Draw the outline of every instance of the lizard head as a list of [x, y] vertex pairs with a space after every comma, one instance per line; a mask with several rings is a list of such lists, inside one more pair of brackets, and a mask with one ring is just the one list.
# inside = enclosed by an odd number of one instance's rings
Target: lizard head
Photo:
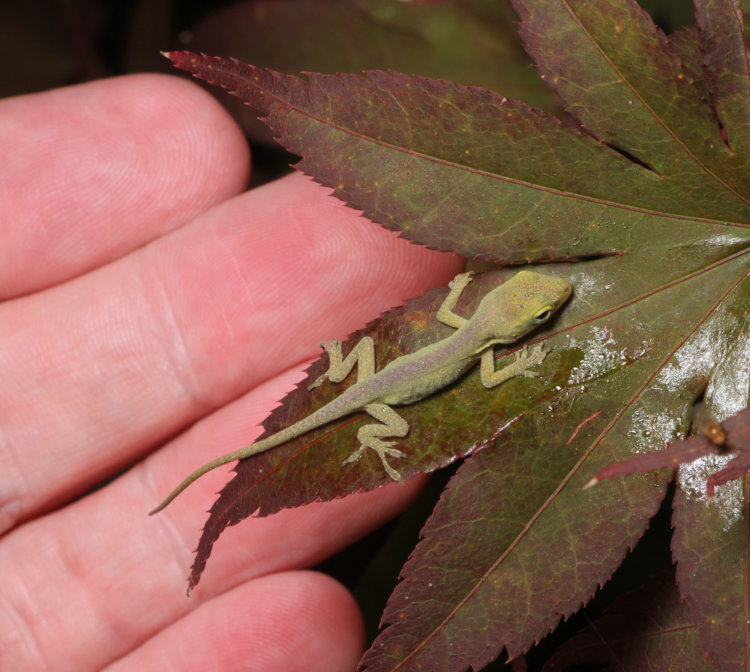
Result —
[[488, 293], [479, 304], [472, 320], [481, 335], [483, 345], [482, 349], [497, 343], [506, 344], [514, 342], [537, 327], [547, 322], [571, 295], [572, 286], [567, 278], [555, 276], [525, 270], [519, 272], [501, 285]]

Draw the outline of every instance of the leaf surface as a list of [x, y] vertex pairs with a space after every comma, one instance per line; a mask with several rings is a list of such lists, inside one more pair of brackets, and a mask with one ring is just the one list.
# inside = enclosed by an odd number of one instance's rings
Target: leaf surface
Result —
[[[673, 525], [675, 529], [672, 543], [673, 557], [677, 565], [677, 579], [682, 595], [689, 599], [691, 614], [706, 652], [715, 656], [719, 672], [745, 669], [750, 663], [750, 614], [747, 607], [750, 603], [748, 530], [750, 498], [748, 474], [718, 487], [708, 504], [707, 482], [732, 460], [732, 455], [710, 455], [678, 468], [678, 487], [674, 500]], [[750, 386], [750, 338], [745, 317], [750, 296], [750, 286], [744, 282], [726, 300], [714, 319], [722, 321], [726, 336], [721, 345], [721, 358], [714, 372], [704, 398], [704, 414], [721, 421], [747, 405]], [[740, 414], [727, 422], [727, 431], [734, 430], [744, 416]], [[739, 448], [747, 453], [747, 444]], [[706, 341], [694, 347], [705, 347]]]
[[[581, 487], [608, 463], [661, 447], [687, 434], [697, 398], [722, 399], [723, 410], [747, 406], [746, 356], [750, 218], [745, 122], [748, 96], [745, 47], [737, 26], [737, 4], [729, 0], [698, 3], [699, 28], [683, 30], [671, 41], [630, 0], [516, 0], [522, 35], [543, 76], [583, 130], [487, 90], [392, 72], [296, 77], [210, 56], [178, 52], [169, 55], [175, 64], [227, 89], [262, 112], [283, 146], [303, 157], [298, 166], [370, 217], [418, 242], [477, 258], [511, 263], [546, 262], [544, 272], [569, 276], [575, 297], [545, 330], [531, 335], [530, 342], [544, 339], [554, 347], [534, 380], [515, 379], [493, 390], [483, 389], [474, 371], [441, 393], [402, 409], [411, 431], [400, 447], [409, 455], [399, 466], [405, 478], [471, 454], [450, 482], [426, 527], [383, 617], [385, 628], [362, 663], [369, 672], [480, 668], [506, 649], [511, 657], [522, 653], [588, 600], [637, 541], [662, 500], [668, 472], [615, 478], [585, 492]], [[353, 450], [361, 417], [355, 415], [241, 464], [212, 509], [193, 567], [191, 586], [197, 582], [216, 539], [225, 527], [252, 515], [377, 487], [387, 481], [374, 455], [346, 467], [341, 462]], [[680, 575], [703, 646], [711, 653], [727, 647], [736, 662], [745, 654], [746, 560], [723, 548], [717, 530], [685, 532], [701, 514], [679, 504], [675, 553], [691, 576]], [[378, 319], [350, 340], [367, 333], [376, 339], [378, 366], [450, 333], [434, 315], [446, 290], [435, 290]], [[272, 433], [332, 399], [349, 383], [306, 391], [304, 382], [264, 424]], [[479, 276], [460, 303], [459, 312], [469, 316], [483, 293], [514, 272], [507, 269]], [[731, 558], [726, 576], [730, 621], [718, 621], [710, 586], [724, 558]], [[737, 536], [747, 525], [747, 488], [734, 495]], [[308, 372], [311, 381], [327, 368], [319, 361]], [[513, 347], [497, 353], [500, 365], [512, 356]], [[729, 30], [726, 44], [715, 36]]]
[[743, 237], [748, 224], [748, 204], [731, 192], [721, 191], [721, 200], [706, 196], [719, 190], [712, 178], [682, 180], [681, 175], [665, 179], [549, 115], [489, 91], [397, 73], [371, 72], [364, 75], [309, 75], [310, 81], [218, 58], [174, 51], [169, 57], [179, 66], [231, 91], [266, 114], [266, 121], [289, 151], [304, 156], [297, 167], [334, 189], [336, 194], [374, 220], [401, 231], [404, 236], [438, 249], [451, 249], [470, 257], [515, 263], [617, 253], [657, 236], [674, 237], [676, 229], [684, 242], [702, 243], [714, 222], [727, 234]]
[[542, 668], [542, 672], [563, 672], [577, 665], [608, 665], [610, 669], [620, 672], [711, 672], [717, 669], [715, 659], [704, 660], [704, 655], [686, 603], [682, 601], [673, 576], [669, 573], [617, 599], [607, 612], [560, 648]]
[[715, 669], [720, 672], [740, 670], [747, 668], [750, 637], [748, 622], [748, 552], [747, 531], [748, 509], [748, 476], [721, 486], [712, 506], [706, 506], [705, 492], [698, 494], [697, 487], [705, 484], [706, 477], [718, 466], [715, 462], [705, 461], [700, 464], [680, 468], [680, 490], [675, 495], [673, 522], [675, 529], [673, 541], [673, 555], [677, 565], [677, 577], [682, 595], [689, 599], [691, 614], [705, 651], [713, 656], [718, 662]]
[[[608, 480], [589, 490], [582, 490], [587, 480], [607, 463], [638, 451], [657, 448], [688, 431], [691, 406], [719, 361], [708, 353], [697, 355], [697, 344], [714, 339], [728, 346], [720, 316], [726, 299], [714, 293], [723, 285], [724, 293], [731, 294], [749, 270], [746, 254], [680, 282], [625, 302], [614, 301], [615, 311], [602, 310], [598, 319], [577, 323], [577, 306], [570, 306], [562, 318], [574, 320], [561, 349], [575, 361], [560, 365], [536, 416], [529, 416], [509, 430], [494, 449], [477, 452], [456, 474], [421, 534], [423, 538], [402, 572], [402, 578], [382, 619], [387, 626], [363, 662], [368, 672], [420, 670], [447, 658], [454, 661], [448, 669], [480, 668], [499, 654], [503, 643], [511, 657], [518, 655], [586, 602], [639, 538], [661, 501], [668, 471]], [[622, 269], [625, 263], [616, 258], [584, 264], [593, 268], [604, 264]], [[613, 268], [600, 271], [617, 288], [617, 272]], [[567, 370], [567, 380], [560, 381], [560, 369]], [[593, 296], [579, 297], [589, 307]], [[598, 294], [606, 302], [609, 291]]]
[[[637, 3], [628, 1], [607, 3], [606, 12], [596, 0], [568, 0], [563, 2], [543, 3], [515, 0], [514, 5], [522, 19], [520, 32], [545, 81], [553, 85], [568, 109], [588, 130], [607, 143], [626, 151], [664, 176], [679, 174], [686, 184], [700, 184], [703, 191], [721, 193], [730, 188], [716, 172], [717, 165], [723, 168], [728, 152], [711, 112], [683, 71], [678, 52]], [[737, 197], [747, 202], [746, 194]]]
[[740, 155], [747, 161], [750, 138], [750, 64], [745, 35], [742, 11], [738, 0], [698, 0], [695, 2], [701, 50], [704, 55], [713, 105], [717, 116], [727, 134], [726, 140], [732, 152]]

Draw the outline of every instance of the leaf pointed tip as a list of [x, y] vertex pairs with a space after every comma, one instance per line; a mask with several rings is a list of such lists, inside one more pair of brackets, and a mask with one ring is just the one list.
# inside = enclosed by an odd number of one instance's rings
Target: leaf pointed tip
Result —
[[595, 476], [589, 480], [582, 488], [582, 490], [586, 490], [589, 489], [599, 483], [600, 478], [599, 480], [598, 476]]
[[175, 65], [179, 65], [180, 62], [185, 60], [192, 53], [188, 51], [172, 50], [170, 51], [164, 50], [159, 53], [169, 60]]
[[[202, 53], [198, 53], [185, 50], [176, 50], [174, 51], [161, 51], [160, 53], [166, 58], [170, 60], [175, 67], [185, 70], [199, 77], [198, 69], [201, 64], [213, 60]], [[213, 59], [217, 61], [222, 59]]]

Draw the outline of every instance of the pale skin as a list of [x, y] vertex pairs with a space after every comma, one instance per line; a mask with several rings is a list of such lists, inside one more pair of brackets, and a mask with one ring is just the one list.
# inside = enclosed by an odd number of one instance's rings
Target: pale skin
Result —
[[356, 433], [360, 446], [343, 463], [347, 464], [358, 461], [368, 448], [376, 452], [386, 473], [395, 481], [401, 482], [401, 475], [388, 461], [388, 457], [405, 458], [405, 453], [393, 447], [397, 442], [389, 439], [402, 439], [409, 433], [409, 424], [391, 407], [414, 403], [445, 388], [463, 375], [479, 360], [481, 381], [485, 388], [493, 388], [516, 376], [534, 377], [539, 374], [529, 369], [541, 364], [550, 350], [543, 345], [522, 349], [512, 363], [498, 370], [495, 365], [494, 345], [513, 343], [549, 320], [570, 296], [572, 288], [568, 279], [529, 271], [522, 271], [486, 294], [471, 317], [466, 319], [454, 311], [463, 291], [471, 281], [471, 273], [460, 273], [450, 284], [450, 290], [437, 312], [436, 319], [457, 330], [450, 336], [392, 361], [379, 371], [375, 371], [374, 340], [370, 337], [363, 337], [345, 358], [339, 340], [323, 345], [329, 355], [329, 370], [309, 386], [311, 390], [329, 380], [335, 383], [342, 382], [357, 366], [357, 381], [333, 400], [296, 423], [264, 439], [211, 461], [199, 468], [182, 481], [152, 513], [160, 511], [193, 482], [206, 473], [224, 464], [262, 453], [352, 413], [363, 410], [378, 422], [362, 426]]

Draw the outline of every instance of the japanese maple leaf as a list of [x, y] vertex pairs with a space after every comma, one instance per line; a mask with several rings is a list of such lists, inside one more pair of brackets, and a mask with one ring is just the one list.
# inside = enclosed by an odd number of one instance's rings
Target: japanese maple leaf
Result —
[[[517, 657], [592, 597], [639, 539], [663, 499], [670, 474], [664, 471], [610, 479], [586, 491], [582, 487], [604, 466], [685, 436], [697, 398], [718, 421], [748, 405], [750, 334], [747, 316], [750, 225], [750, 70], [741, 10], [736, 0], [696, 0], [697, 27], [666, 37], [633, 0], [514, 0], [521, 35], [542, 79], [558, 94], [567, 114], [565, 121], [489, 90], [395, 72], [292, 76], [217, 57], [181, 52], [167, 54], [176, 65], [228, 90], [258, 110], [282, 146], [302, 157], [297, 166], [370, 218], [420, 244], [497, 264], [468, 287], [463, 308], [469, 316], [482, 294], [525, 264], [569, 277], [574, 287], [574, 298], [544, 332], [534, 334], [554, 346], [535, 379], [516, 379], [487, 391], [473, 372], [442, 392], [401, 410], [411, 429], [401, 446], [409, 456], [399, 464], [404, 479], [468, 456], [453, 477], [425, 527], [384, 614], [385, 628], [361, 663], [368, 672], [479, 669], [502, 653]], [[675, 500], [673, 549], [678, 581], [705, 654], [722, 670], [746, 669], [748, 664], [747, 567], [748, 478], [720, 486], [707, 507], [704, 483], [711, 469], [706, 462], [681, 471]], [[375, 454], [347, 466], [361, 417], [332, 424], [264, 454], [242, 461], [210, 511], [190, 579], [194, 587], [220, 532], [242, 519], [382, 485], [387, 479]], [[350, 337], [353, 343], [367, 333], [375, 339], [378, 366], [451, 333], [434, 316], [447, 290], [435, 290], [391, 311]], [[270, 434], [335, 398], [350, 381], [307, 391], [307, 385], [327, 369], [322, 359], [263, 425]]]

